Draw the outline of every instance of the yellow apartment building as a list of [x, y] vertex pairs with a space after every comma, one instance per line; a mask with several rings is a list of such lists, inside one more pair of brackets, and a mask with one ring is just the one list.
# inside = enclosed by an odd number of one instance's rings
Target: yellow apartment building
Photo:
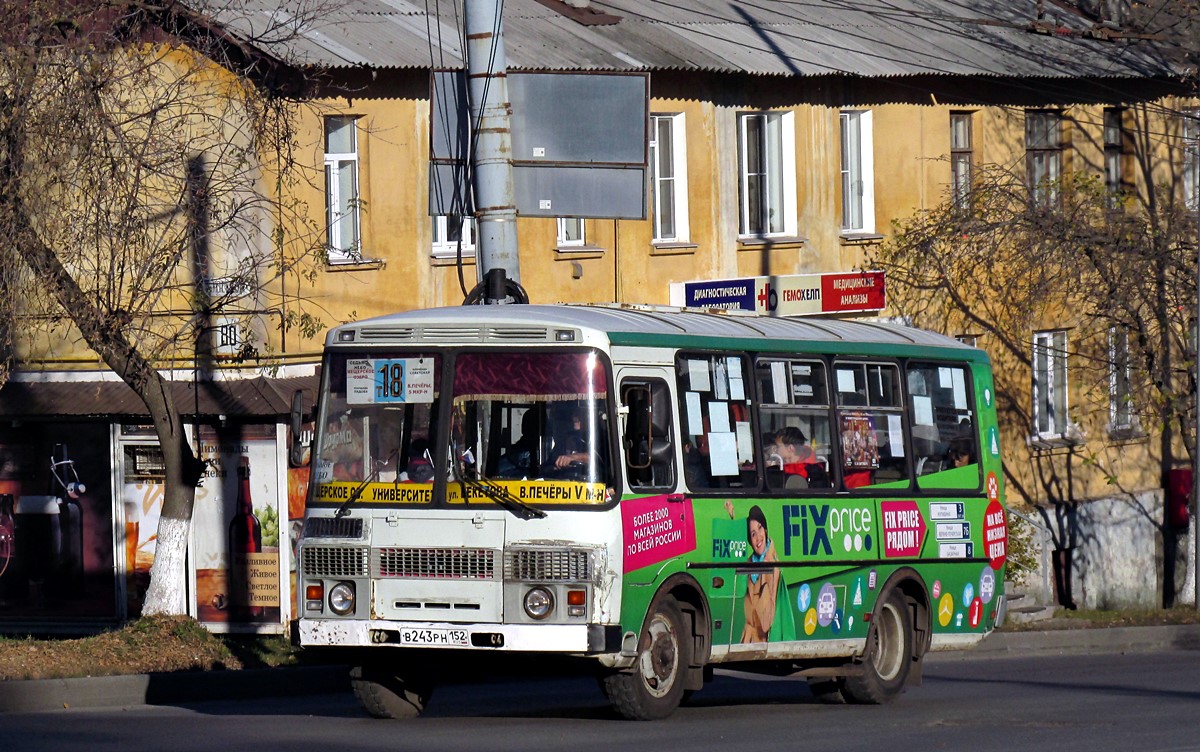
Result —
[[[1134, 106], [1150, 102], [1157, 176], [1185, 169], [1178, 78], [1148, 50], [1075, 14], [1039, 15], [1040, 3], [866, 3], [847, 11], [839, 4], [688, 2], [506, 0], [503, 29], [509, 74], [629, 75], [646, 81], [644, 218], [521, 216], [517, 222], [520, 282], [532, 303], [669, 304], [687, 282], [861, 273], [901, 220], [949, 201], [982, 164], [1025, 166], [1032, 148], [1062, 176], [1104, 166], [1106, 112], [1117, 109], [1134, 129]], [[303, 312], [329, 324], [407, 309], [460, 305], [479, 280], [471, 217], [430, 214], [431, 139], [439, 126], [430, 97], [434, 71], [463, 69], [461, 31], [451, 8], [438, 15], [402, 0], [356, 0], [283, 44], [257, 40], [253, 55], [310, 77], [289, 154], [302, 179], [274, 198], [306, 209], [269, 229], [302, 244], [303, 228], [317, 227], [322, 254], [314, 272], [265, 277], [251, 312], [219, 321], [218, 358], [203, 374], [193, 361], [162, 363], [178, 373], [178, 397], [214, 470], [198, 494], [190, 572], [193, 615], [213, 629], [283, 630], [291, 615], [289, 538], [301, 525], [306, 470], [288, 463], [286, 416], [294, 390], [314, 390], [323, 340], [280, 325]], [[0, 581], [0, 622], [15, 625], [113, 622], [134, 616], [153, 551], [152, 535], [161, 476], [144, 412], [134, 395], [69, 338], [39, 340], [25, 352], [21, 370], [0, 391], [0, 493], [10, 493], [27, 537]], [[1087, 604], [1159, 604], [1176, 583], [1164, 585], [1163, 448], [1150, 431], [1113, 438], [1102, 429], [1109, 416], [1082, 413], [1085, 395], [1069, 395], [1071, 423], [1040, 428], [1018, 418], [1003, 429], [1010, 505], [1047, 505], [1050, 517], [1024, 512], [1044, 526], [1064, 505], [1109, 498], [1104, 516], [1071, 515], [1092, 548], [1048, 525], [1041, 571], [1048, 591], [1054, 548], [1077, 552], [1075, 599]], [[241, 489], [233, 467], [250, 467], [252, 507], [263, 520], [265, 553], [257, 577], [276, 583], [276, 599], [251, 612], [237, 612], [224, 597], [225, 530]], [[1014, 401], [1039, 399], [1030, 368], [1036, 348], [1070, 352], [1044, 333], [1070, 330], [1070, 307], [1027, 333], [1028, 359], [993, 351], [986, 332], [950, 320], [916, 322], [974, 340], [993, 357]], [[1079, 425], [1094, 453], [1115, 452], [1122, 484], [1143, 507], [1136, 521], [1121, 515], [1107, 476], [1080, 462]], [[92, 490], [71, 509], [52, 482], [67, 459]], [[561, 123], [604, 117], [605, 101], [562, 101]], [[237, 38], [252, 39], [250, 18], [231, 9], [210, 20]], [[263, 153], [259, 186], [272, 195], [281, 154]], [[38, 551], [61, 545], [71, 535], [79, 554], [42, 564]], [[1053, 144], [1027, 142], [1029, 123], [1054, 122]], [[1147, 185], [1130, 154], [1119, 157], [1131, 185]], [[885, 304], [850, 316], [903, 316]], [[1004, 295], [1005, 279], [993, 279], [989, 289]], [[1056, 469], [1053, 483], [1044, 483], [1046, 462]]]

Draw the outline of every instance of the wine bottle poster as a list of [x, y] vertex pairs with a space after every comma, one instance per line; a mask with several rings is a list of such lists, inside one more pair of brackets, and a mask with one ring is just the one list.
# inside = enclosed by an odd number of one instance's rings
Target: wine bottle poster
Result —
[[198, 620], [211, 625], [246, 626], [281, 625], [280, 531], [281, 527], [280, 500], [287, 498], [278, 484], [279, 457], [274, 425], [251, 425], [201, 429], [200, 455], [208, 465], [197, 495], [193, 524], [196, 612]]

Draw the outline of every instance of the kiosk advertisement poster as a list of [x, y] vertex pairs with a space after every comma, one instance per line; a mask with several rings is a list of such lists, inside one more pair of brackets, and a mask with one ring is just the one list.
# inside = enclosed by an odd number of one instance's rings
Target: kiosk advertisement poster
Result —
[[219, 428], [201, 428], [200, 453], [209, 466], [197, 494], [193, 528], [193, 550], [197, 620], [210, 624], [235, 625], [277, 625], [281, 623], [280, 520], [279, 500], [284, 497], [279, 487], [276, 430], [274, 425], [253, 425]]
[[149, 586], [151, 568], [155, 558], [158, 523], [164, 499], [164, 473], [161, 450], [156, 444], [124, 444], [123, 449], [123, 474], [122, 497], [124, 523], [121, 538], [123, 542], [127, 617], [134, 618], [140, 616], [146, 592]]
[[0, 432], [0, 621], [38, 620], [109, 619], [116, 617], [116, 600], [112, 529], [113, 524], [108, 426], [98, 424], [59, 424], [19, 426]]

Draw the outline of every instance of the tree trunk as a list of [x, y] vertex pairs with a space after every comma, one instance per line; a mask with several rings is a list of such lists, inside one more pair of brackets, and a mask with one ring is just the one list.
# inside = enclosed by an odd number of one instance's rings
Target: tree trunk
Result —
[[122, 312], [101, 310], [84, 291], [53, 250], [43, 243], [29, 219], [20, 188], [23, 137], [22, 120], [14, 114], [20, 110], [11, 98], [0, 96], [0, 221], [6, 221], [15, 252], [68, 315], [92, 350], [139, 395], [147, 409], [162, 448], [165, 470], [164, 502], [157, 533], [156, 558], [152, 568], [150, 589], [143, 606], [143, 614], [185, 614], [185, 560], [188, 532], [194, 507], [195, 491], [205, 467], [187, 440], [170, 385], [124, 334]]
[[1196, 605], [1196, 541], [1197, 531], [1200, 526], [1200, 519], [1193, 513], [1187, 536], [1185, 570], [1184, 582], [1178, 590], [1176, 603], [1180, 605]]

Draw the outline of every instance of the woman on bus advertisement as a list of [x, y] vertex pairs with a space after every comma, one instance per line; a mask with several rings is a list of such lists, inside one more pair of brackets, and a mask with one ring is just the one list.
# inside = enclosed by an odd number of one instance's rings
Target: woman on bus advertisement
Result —
[[[765, 571], [761, 570], [751, 573], [747, 579], [747, 590], [744, 600], [745, 623], [742, 634], [741, 643], [767, 642], [775, 617], [780, 570], [777, 566]], [[749, 561], [754, 563], [779, 561], [772, 541], [769, 537], [765, 515], [759, 505], [753, 505], [747, 514], [747, 538], [750, 548]], [[725, 507], [731, 519], [734, 515], [732, 502], [727, 499]]]

